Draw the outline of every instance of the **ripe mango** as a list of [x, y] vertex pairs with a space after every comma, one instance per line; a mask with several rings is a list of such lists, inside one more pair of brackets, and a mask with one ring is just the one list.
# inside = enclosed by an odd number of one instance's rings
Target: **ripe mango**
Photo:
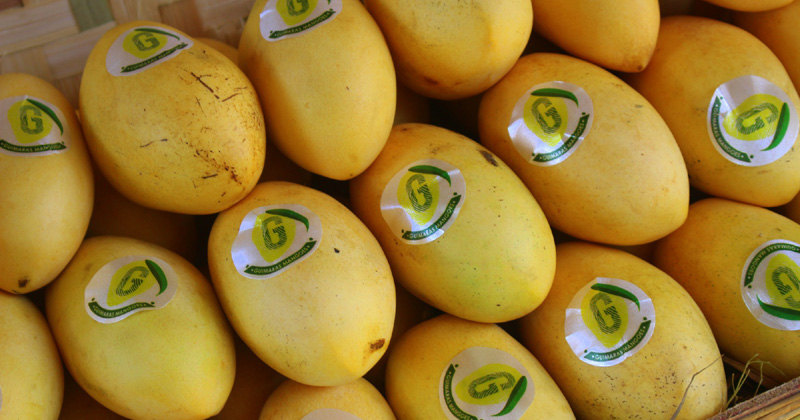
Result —
[[290, 380], [286, 380], [278, 386], [265, 402], [258, 420], [287, 419], [320, 420], [396, 420], [389, 405], [379, 391], [365, 379], [357, 378], [350, 382], [336, 386], [320, 387], [306, 385]]

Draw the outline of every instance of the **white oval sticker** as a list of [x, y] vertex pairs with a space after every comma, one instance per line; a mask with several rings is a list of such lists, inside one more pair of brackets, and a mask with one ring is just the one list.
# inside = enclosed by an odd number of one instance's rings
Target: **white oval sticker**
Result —
[[441, 409], [449, 420], [482, 419], [515, 420], [521, 418], [534, 400], [535, 388], [529, 373], [523, 365], [514, 357], [502, 350], [488, 347], [470, 347], [461, 352], [453, 358], [442, 373], [439, 384]]
[[774, 162], [786, 154], [795, 144], [800, 127], [796, 106], [784, 91], [766, 79], [753, 75], [748, 75], [736, 78], [720, 85], [715, 91], [709, 103], [707, 122], [708, 133], [715, 148], [726, 159], [738, 165], [749, 166], [761, 166]]
[[25, 156], [39, 156], [65, 152], [71, 143], [69, 130], [64, 115], [59, 108], [52, 104], [39, 98], [24, 95], [6, 98], [0, 101], [0, 152], [8, 155]]
[[565, 337], [575, 355], [582, 361], [588, 364], [602, 367], [616, 365], [635, 354], [644, 347], [652, 336], [655, 328], [655, 310], [651, 299], [639, 288], [628, 281], [610, 278], [598, 277], [587, 284], [575, 295], [566, 310], [565, 329]]
[[426, 159], [411, 163], [396, 173], [383, 190], [380, 204], [382, 216], [394, 234], [405, 243], [414, 245], [428, 243], [443, 235], [456, 219], [465, 199], [466, 187], [463, 175], [459, 169], [449, 163], [435, 159]]
[[557, 164], [568, 158], [578, 147], [589, 133], [593, 120], [593, 103], [584, 89], [570, 83], [559, 81], [551, 81], [533, 86], [516, 102], [508, 127], [508, 133], [518, 153], [530, 163], [539, 166], [549, 166]]
[[233, 262], [238, 272], [244, 276], [253, 279], [268, 279], [279, 274], [313, 254], [318, 247], [322, 238], [322, 226], [319, 217], [306, 207], [296, 204], [280, 204], [256, 208], [250, 211], [243, 219], [240, 225], [239, 232], [232, 246], [231, 252]]
[[189, 38], [161, 27], [147, 27], [143, 26], [130, 29], [119, 36], [110, 47], [106, 55], [106, 67], [108, 72], [114, 76], [129, 76], [137, 74], [175, 57], [183, 50], [193, 46], [193, 41]]
[[308, 31], [313, 30], [333, 20], [342, 10], [342, 0], [269, 0], [260, 14], [260, 31], [263, 38], [268, 41], [272, 42], [287, 38], [299, 36]]
[[318, 409], [311, 412], [304, 416], [301, 420], [362, 420], [362, 419], [348, 412], [341, 410], [329, 408], [325, 408], [321, 409]]
[[753, 251], [746, 261], [742, 272], [741, 289], [742, 297], [747, 307], [756, 319], [762, 323], [772, 328], [781, 330], [794, 331], [800, 330], [800, 244], [786, 240], [771, 240], [762, 244]]
[[120, 321], [140, 311], [158, 309], [167, 305], [176, 294], [178, 281], [174, 270], [164, 261], [158, 258], [150, 256], [135, 255], [116, 259], [106, 264], [96, 272], [85, 288], [85, 308], [90, 317], [101, 323], [107, 324]]

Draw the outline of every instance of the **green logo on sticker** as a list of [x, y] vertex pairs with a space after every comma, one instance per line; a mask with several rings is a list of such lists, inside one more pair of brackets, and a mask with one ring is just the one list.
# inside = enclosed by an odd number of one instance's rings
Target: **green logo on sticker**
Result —
[[[161, 29], [141, 27], [133, 29], [122, 41], [122, 49], [142, 61], [140, 61], [122, 66], [120, 72], [122, 74], [136, 71], [155, 63], [190, 45], [182, 40], [179, 35]], [[170, 37], [180, 42], [178, 44], [166, 49]]]
[[318, 239], [311, 237], [295, 252], [290, 252], [292, 245], [304, 239], [296, 234], [300, 225], [302, 234], [307, 236], [311, 234], [311, 226], [307, 217], [293, 210], [279, 208], [267, 210], [256, 217], [251, 236], [252, 241], [261, 256], [268, 265], [249, 265], [244, 269], [245, 273], [255, 275], [266, 275], [275, 273], [287, 267], [310, 253], [315, 247]]
[[132, 303], [122, 307], [113, 309], [104, 307], [93, 298], [88, 304], [89, 310], [100, 318], [113, 319], [142, 308], [155, 308], [155, 302], [145, 301], [138, 301], [136, 298], [152, 288], [157, 287], [158, 289], [156, 296], [160, 295], [167, 290], [169, 282], [162, 268], [155, 262], [149, 259], [131, 262], [118, 269], [113, 275], [110, 282], [106, 299], [106, 304], [110, 307], [118, 306], [128, 302]]
[[[752, 295], [760, 308], [766, 314], [781, 320], [792, 321], [800, 321], [800, 267], [790, 255], [800, 254], [800, 247], [792, 243], [781, 241], [775, 241], [757, 250], [745, 270], [743, 289], [743, 296], [747, 302], [747, 296]], [[763, 270], [763, 279], [758, 273]], [[762, 267], [766, 261], [766, 268]]]
[[444, 211], [435, 221], [431, 222], [439, 204], [440, 196], [439, 179], [445, 180], [448, 186], [453, 186], [449, 174], [444, 170], [435, 166], [427, 165], [420, 165], [409, 168], [406, 174], [401, 178], [397, 192], [397, 199], [404, 211], [418, 224], [424, 228], [414, 231], [406, 231], [403, 235], [403, 239], [416, 240], [423, 239], [433, 234], [443, 227], [451, 218], [461, 199], [461, 195], [455, 194], [447, 203]]
[[[341, 0], [325, 0], [325, 6], [319, 6], [320, 0], [278, 0], [274, 3], [267, 3], [261, 16], [261, 31], [266, 40], [274, 41], [284, 37], [294, 36], [311, 29], [317, 27], [321, 24], [329, 21], [341, 11]], [[268, 13], [273, 9], [276, 13]], [[273, 14], [279, 16], [273, 18]]]

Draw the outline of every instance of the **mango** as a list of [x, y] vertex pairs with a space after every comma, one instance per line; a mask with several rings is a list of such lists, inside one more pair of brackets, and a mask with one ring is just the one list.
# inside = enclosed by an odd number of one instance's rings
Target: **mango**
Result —
[[709, 3], [728, 9], [745, 12], [758, 12], [769, 11], [786, 6], [793, 2], [793, 0], [703, 0]]
[[556, 276], [553, 289], [541, 306], [518, 322], [522, 342], [551, 374], [579, 418], [653, 418], [706, 419], [725, 408], [727, 385], [721, 356], [711, 330], [699, 307], [682, 287], [666, 273], [626, 252], [599, 245], [582, 242], [569, 242], [558, 245]]
[[651, 103], [667, 123], [681, 150], [692, 187], [711, 195], [767, 207], [785, 204], [800, 191], [800, 168], [795, 144], [800, 126], [797, 105], [800, 99], [783, 65], [767, 46], [747, 32], [730, 24], [707, 18], [687, 16], [670, 16], [662, 20], [657, 49], [648, 67], [640, 73], [627, 75], [623, 78]]
[[86, 232], [92, 212], [94, 195], [91, 162], [75, 112], [65, 96], [49, 83], [37, 77], [20, 73], [0, 74], [0, 165], [4, 174], [0, 180], [0, 255], [0, 289], [12, 293], [27, 293], [39, 289], [53, 281], [64, 268], [77, 250]]
[[570, 54], [608, 69], [626, 72], [639, 72], [647, 66], [656, 47], [660, 18], [658, 0], [603, 0], [582, 0], [566, 2], [557, 2], [545, 0], [532, 0], [533, 10], [536, 17], [535, 31]]
[[423, 96], [446, 100], [460, 99], [479, 94], [495, 83], [508, 71], [522, 52], [530, 36], [534, 20], [534, 14], [529, 0], [481, 0], [469, 2], [448, 2], [365, 0], [365, 5], [382, 30], [396, 65], [397, 77], [402, 84]]
[[258, 357], [279, 373], [297, 382], [319, 386], [333, 386], [349, 382], [364, 375], [383, 355], [391, 337], [396, 301], [393, 277], [387, 259], [375, 238], [356, 216], [332, 197], [311, 188], [286, 182], [274, 181], [259, 184], [247, 198], [217, 216], [208, 239], [209, 271], [218, 296], [230, 322], [240, 337]]
[[358, 0], [308, 1], [299, 2], [284, 0], [273, 2], [259, 0], [253, 5], [239, 43], [239, 65], [252, 81], [261, 100], [269, 139], [288, 158], [310, 172], [338, 180], [351, 179], [368, 167], [383, 147], [392, 125], [396, 104], [396, 83], [394, 67], [389, 50], [377, 24]]
[[464, 418], [495, 418], [499, 420], [548, 418], [553, 419], [575, 419], [572, 411], [560, 389], [535, 357], [521, 344], [497, 325], [469, 321], [447, 314], [443, 314], [414, 326], [399, 338], [389, 356], [386, 375], [386, 397], [398, 418], [406, 420], [450, 420]]
[[379, 391], [365, 379], [358, 378], [350, 382], [336, 386], [320, 387], [306, 385], [290, 380], [286, 380], [278, 386], [265, 402], [258, 419], [263, 420], [282, 419], [323, 420], [396, 420], [389, 405]]
[[16, 296], [0, 290], [0, 370], [0, 419], [5, 420], [30, 419], [55, 420], [59, 418], [64, 394], [64, 377], [61, 357], [46, 320], [43, 315], [27, 296]]
[[553, 227], [576, 238], [615, 245], [637, 245], [651, 242], [677, 229], [685, 220], [689, 202], [689, 180], [680, 149], [665, 122], [649, 102], [637, 92], [608, 71], [586, 61], [562, 54], [535, 53], [522, 57], [505, 77], [482, 96], [478, 117], [481, 143], [505, 161], [530, 189]]
[[350, 181], [350, 195], [353, 210], [379, 240], [390, 263], [397, 282], [423, 301], [445, 312], [467, 319], [483, 322], [502, 322], [521, 317], [538, 306], [550, 290], [555, 262], [552, 232], [537, 202], [522, 182], [503, 161], [482, 146], [463, 136], [443, 128], [424, 124], [401, 124], [394, 127], [386, 146], [376, 161], [360, 176]]
[[212, 214], [229, 207], [244, 197], [256, 184], [263, 168], [266, 151], [266, 137], [260, 103], [253, 85], [241, 70], [220, 52], [201, 42], [196, 42], [182, 32], [163, 24], [143, 21], [134, 21], [117, 26], [105, 33], [92, 49], [83, 72], [79, 95], [82, 123], [92, 157], [100, 170], [112, 186], [127, 198], [143, 206], [170, 212], [190, 214]]
[[45, 291], [45, 306], [47, 317], [67, 369], [78, 384], [93, 398], [109, 409], [127, 418], [205, 419], [219, 412], [227, 399], [233, 385], [235, 366], [233, 336], [211, 285], [195, 267], [178, 255], [161, 247], [131, 238], [102, 236], [86, 239], [66, 269]]
[[740, 363], [746, 363], [751, 359], [764, 361], [763, 374], [779, 381], [785, 381], [800, 375], [800, 359], [796, 356], [800, 344], [800, 270], [800, 224], [767, 209], [725, 199], [709, 198], [695, 203], [690, 207], [688, 219], [683, 226], [657, 243], [654, 252], [654, 264], [669, 274], [689, 292], [702, 310], [712, 329], [722, 352]]

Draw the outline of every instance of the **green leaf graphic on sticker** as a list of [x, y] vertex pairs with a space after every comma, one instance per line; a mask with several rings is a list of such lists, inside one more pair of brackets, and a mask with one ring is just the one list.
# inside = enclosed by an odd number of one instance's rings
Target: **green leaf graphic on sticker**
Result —
[[[161, 283], [151, 271], [146, 261], [134, 261], [122, 267], [116, 271], [112, 277], [109, 288], [107, 298], [107, 304], [111, 307], [121, 304], [143, 293], [155, 285]], [[165, 284], [167, 283], [162, 271], [160, 274]]]
[[463, 401], [470, 404], [487, 406], [499, 404], [510, 400], [513, 395], [517, 403], [521, 397], [520, 390], [517, 385], [523, 376], [514, 368], [504, 364], [494, 363], [485, 365], [464, 378], [456, 385], [456, 395]]
[[397, 195], [398, 201], [408, 215], [419, 225], [424, 226], [432, 220], [438, 205], [440, 195], [439, 186], [437, 178], [441, 177], [450, 183], [450, 178], [447, 172], [436, 167], [425, 165], [409, 168], [408, 172], [401, 178], [398, 187]]
[[276, 9], [286, 25], [291, 27], [299, 24], [305, 21], [317, 7], [318, 0], [277, 0]]
[[800, 267], [788, 256], [784, 254], [778, 254], [770, 260], [767, 266], [765, 283], [767, 291], [773, 306], [780, 307], [789, 310], [800, 311]]
[[758, 296], [757, 298], [758, 302], [761, 308], [767, 313], [773, 316], [784, 319], [792, 321], [800, 321], [800, 310], [796, 310], [777, 306], [768, 304], [764, 302]]
[[10, 107], [7, 113], [7, 117], [17, 141], [22, 144], [26, 144], [33, 143], [40, 140], [49, 135], [54, 121], [63, 135], [63, 126], [53, 110], [40, 102], [30, 99], [25, 99], [14, 104]]
[[[523, 119], [527, 127], [541, 140], [549, 146], [553, 147], [563, 140], [567, 128], [569, 115], [564, 97], [571, 96], [570, 100], [574, 99], [577, 104], [577, 98], [569, 92], [558, 89], [548, 89], [535, 90], [525, 103], [523, 111]], [[535, 94], [541, 91], [551, 92], [552, 91], [564, 92], [555, 96], [540, 96]]]
[[789, 107], [787, 103], [783, 103], [781, 110], [780, 115], [776, 129], [775, 134], [770, 144], [765, 148], [761, 151], [767, 151], [772, 149], [778, 146], [782, 141], [786, 134], [790, 120], [791, 115]]
[[122, 45], [124, 50], [138, 58], [143, 60], [151, 57], [157, 53], [167, 45], [167, 36], [175, 36], [164, 31], [150, 28], [137, 28], [127, 35], [123, 41]]
[[[596, 292], [589, 292], [585, 295], [581, 304], [581, 317], [586, 326], [605, 347], [610, 349], [621, 342], [627, 329], [629, 319], [626, 298], [617, 293], [608, 293], [608, 287], [623, 290], [619, 287], [597, 283], [590, 288]], [[597, 290], [594, 286], [606, 286]]]
[[[748, 98], [727, 114], [723, 121], [723, 126], [728, 135], [740, 140], [754, 141], [772, 137], [776, 132], [784, 103], [775, 96], [767, 94], [756, 94]], [[776, 145], [767, 148], [774, 148]]]
[[293, 242], [296, 234], [296, 221], [303, 223], [307, 231], [309, 227], [307, 218], [293, 211], [285, 209], [273, 209], [265, 212], [257, 217], [252, 234], [252, 240], [264, 260], [271, 263], [277, 260], [287, 253]]
[[503, 416], [508, 414], [512, 412], [521, 399], [527, 389], [527, 377], [522, 376], [517, 383], [511, 393], [503, 409], [498, 413], [493, 415], [493, 417]]

